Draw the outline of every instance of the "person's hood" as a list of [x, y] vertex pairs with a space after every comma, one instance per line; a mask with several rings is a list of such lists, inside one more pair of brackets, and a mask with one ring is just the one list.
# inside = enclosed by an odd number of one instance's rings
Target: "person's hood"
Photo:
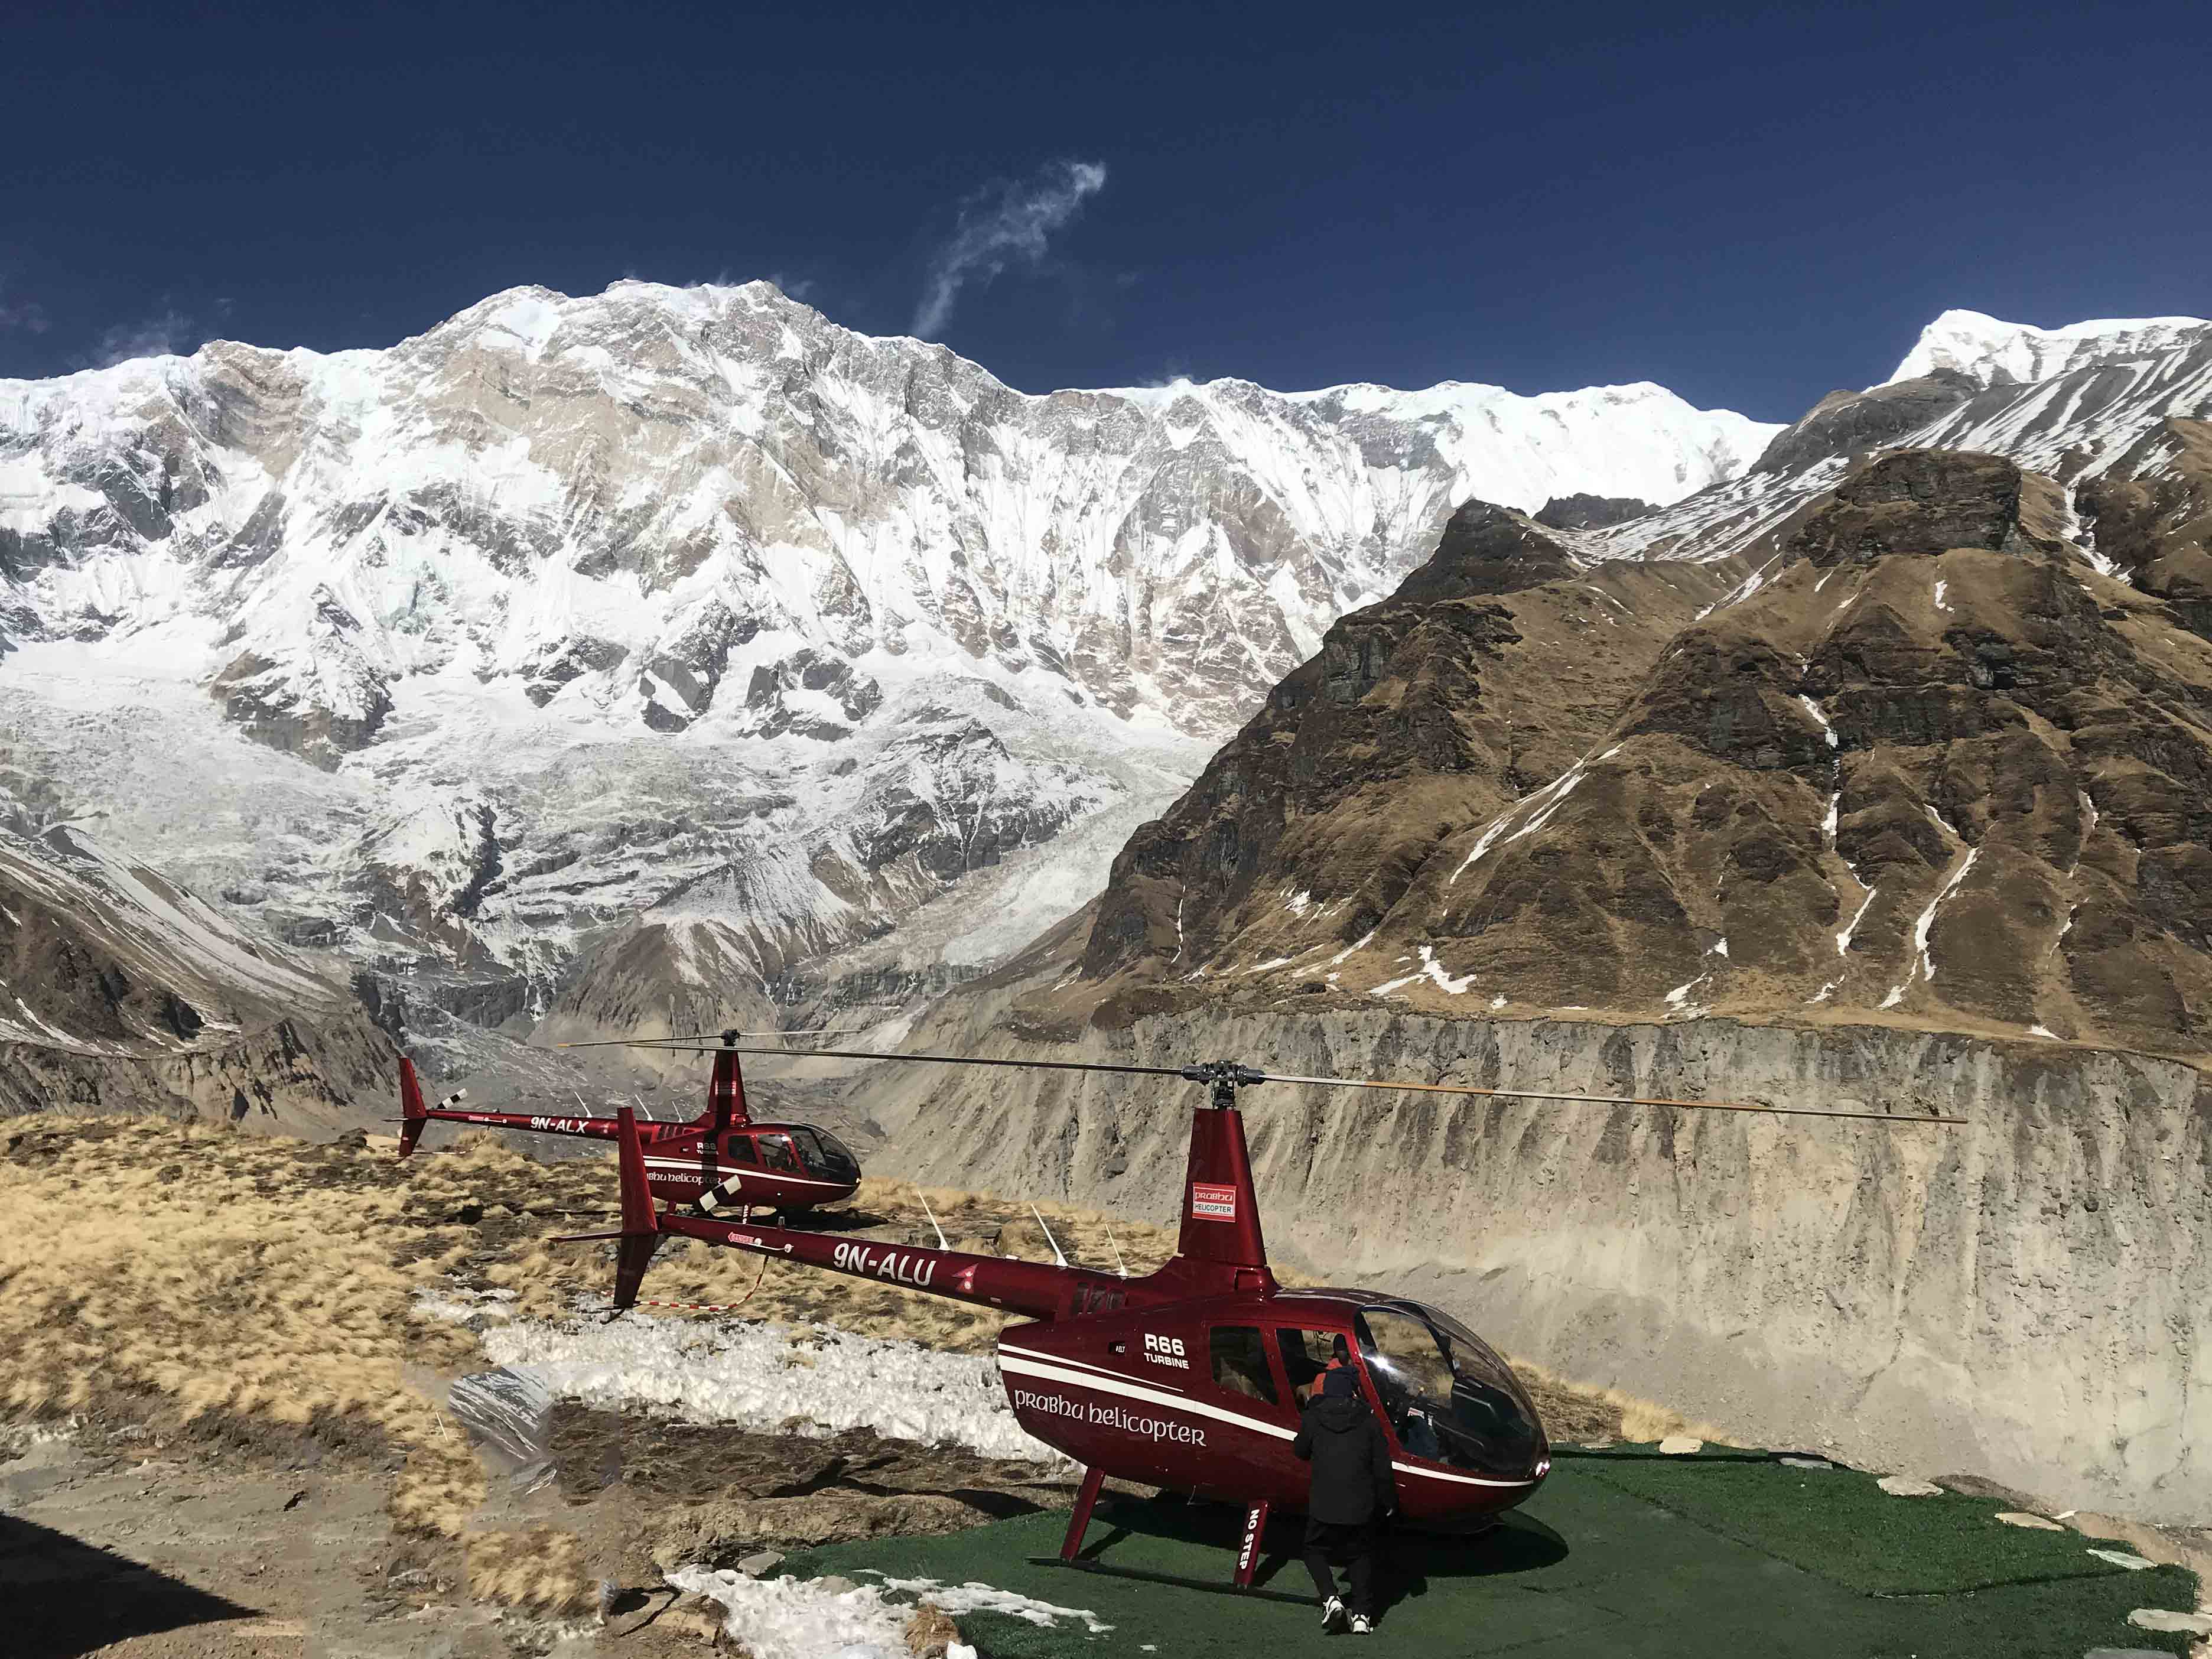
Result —
[[1371, 1415], [1365, 1401], [1358, 1397], [1324, 1396], [1314, 1401], [1307, 1408], [1307, 1419], [1313, 1426], [1334, 1432], [1347, 1432]]

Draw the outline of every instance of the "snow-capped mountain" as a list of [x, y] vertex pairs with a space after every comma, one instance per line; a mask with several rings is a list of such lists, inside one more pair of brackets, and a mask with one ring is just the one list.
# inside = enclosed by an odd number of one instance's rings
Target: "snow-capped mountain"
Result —
[[[1747, 472], [1667, 507], [1594, 534], [1592, 550], [1606, 556], [1693, 556], [1710, 561], [1743, 556], [1755, 565], [1741, 597], [1766, 580], [1792, 518], [1875, 450], [1894, 447], [1963, 449], [1997, 454], [2064, 483], [2074, 495], [2106, 481], [2134, 483], [2174, 475], [2212, 406], [2212, 320], [2188, 318], [2094, 321], [2049, 331], [1953, 310], [1929, 324], [1890, 380], [1863, 392], [1835, 391], [1776, 437]], [[2084, 526], [2084, 547], [2094, 555], [2094, 526]]]
[[487, 1023], [544, 1010], [550, 988], [599, 945], [560, 1006], [576, 1022], [648, 1026], [735, 1012], [747, 994], [783, 1000], [855, 963], [902, 969], [896, 927], [937, 968], [978, 967], [1085, 896], [1054, 848], [1103, 876], [1106, 848], [1158, 809], [1339, 615], [1389, 592], [1470, 495], [1528, 508], [1576, 493], [1668, 503], [1741, 474], [1776, 429], [1640, 385], [1523, 398], [1484, 385], [1277, 393], [1241, 381], [1028, 396], [937, 345], [854, 334], [765, 284], [682, 289], [625, 282], [595, 297], [513, 289], [389, 349], [320, 355], [227, 343], [43, 382], [0, 382], [0, 670], [15, 769], [39, 781], [40, 823], [98, 818], [101, 835], [295, 945], [336, 947], [416, 973], [414, 992]]
[[1885, 385], [1917, 379], [1945, 369], [1962, 374], [1982, 387], [2052, 380], [2078, 368], [2156, 357], [2200, 338], [2208, 324], [2205, 319], [2185, 317], [2092, 320], [2049, 330], [2002, 321], [1973, 311], [1955, 309], [1945, 312], [1924, 329], [1919, 339]]

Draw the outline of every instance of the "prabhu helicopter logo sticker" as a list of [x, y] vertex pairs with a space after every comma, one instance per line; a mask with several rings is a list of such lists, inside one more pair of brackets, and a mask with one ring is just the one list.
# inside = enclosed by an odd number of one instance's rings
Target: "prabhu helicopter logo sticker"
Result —
[[1191, 1215], [1194, 1218], [1233, 1222], [1237, 1219], [1237, 1192], [1233, 1185], [1193, 1182], [1191, 1185]]

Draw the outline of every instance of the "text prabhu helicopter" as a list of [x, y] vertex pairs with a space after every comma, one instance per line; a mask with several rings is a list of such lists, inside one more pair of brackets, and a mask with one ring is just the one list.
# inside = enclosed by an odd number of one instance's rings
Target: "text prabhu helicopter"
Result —
[[[750, 1114], [739, 1059], [741, 1053], [795, 1054], [805, 1050], [738, 1048], [740, 1036], [821, 1034], [729, 1032], [720, 1033], [714, 1055], [706, 1106], [698, 1117], [685, 1122], [646, 1121], [635, 1126], [650, 1190], [664, 1199], [696, 1206], [703, 1213], [762, 1209], [786, 1216], [850, 1198], [862, 1176], [860, 1161], [834, 1133], [815, 1124], [756, 1121]], [[606, 1116], [470, 1109], [458, 1107], [465, 1090], [447, 1097], [434, 1108], [426, 1105], [412, 1060], [402, 1057], [400, 1079], [403, 1114], [398, 1157], [410, 1156], [428, 1122], [444, 1121], [600, 1140], [617, 1139], [617, 1119]], [[617, 1046], [579, 1042], [562, 1047]]]
[[[1262, 1084], [1308, 1084], [1566, 1102], [1863, 1119], [1893, 1127], [1962, 1123], [1959, 1118], [1276, 1075], [1226, 1061], [1178, 1067], [820, 1049], [827, 1056], [1163, 1076], [1204, 1084], [1208, 1095], [1193, 1116], [1176, 1255], [1142, 1278], [925, 1247], [836, 1239], [803, 1231], [655, 1212], [644, 1134], [626, 1108], [617, 1114], [622, 1229], [568, 1237], [617, 1241], [614, 1309], [633, 1306], [653, 1252], [672, 1234], [1005, 1310], [1026, 1321], [1000, 1332], [997, 1360], [1012, 1409], [1024, 1431], [1086, 1467], [1056, 1565], [1210, 1589], [1228, 1589], [1298, 1602], [1311, 1599], [1253, 1587], [1270, 1512], [1303, 1512], [1310, 1472], [1293, 1453], [1301, 1394], [1341, 1353], [1388, 1432], [1398, 1515], [1414, 1527], [1451, 1533], [1483, 1529], [1536, 1492], [1552, 1467], [1547, 1436], [1528, 1394], [1507, 1363], [1473, 1330], [1434, 1306], [1364, 1290], [1281, 1288], [1268, 1266], [1237, 1091]], [[1079, 1550], [1106, 1476], [1242, 1505], [1246, 1518], [1230, 1585], [1115, 1567], [1081, 1558]]]

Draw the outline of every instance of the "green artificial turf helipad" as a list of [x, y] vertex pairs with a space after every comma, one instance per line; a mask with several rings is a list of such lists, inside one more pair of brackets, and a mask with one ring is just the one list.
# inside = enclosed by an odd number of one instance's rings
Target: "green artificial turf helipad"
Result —
[[[1647, 1448], [1563, 1454], [1540, 1494], [1487, 1536], [1461, 1540], [1406, 1534], [1387, 1540], [1383, 1614], [1373, 1642], [1401, 1655], [1524, 1655], [1529, 1659], [1699, 1659], [1735, 1654], [1825, 1659], [2077, 1659], [2098, 1647], [2186, 1653], [2185, 1638], [2130, 1626], [2131, 1608], [2195, 1607], [2195, 1577], [2177, 1567], [2130, 1571], [2098, 1559], [2079, 1534], [2018, 1529], [1996, 1522], [1998, 1504], [1959, 1497], [1893, 1498], [1856, 1471], [1800, 1469], [1755, 1453], [1665, 1458]], [[1112, 1629], [1094, 1634], [1082, 1618], [1036, 1625], [1007, 1614], [973, 1612], [959, 1622], [988, 1659], [1058, 1659], [1061, 1655], [1267, 1655], [1268, 1659], [1337, 1650], [1352, 1638], [1323, 1636], [1314, 1608], [1029, 1565], [1028, 1557], [1056, 1555], [1066, 1513], [1033, 1515], [943, 1537], [878, 1540], [808, 1552], [782, 1571], [982, 1583], [1089, 1613]], [[1085, 1552], [1103, 1563], [1227, 1583], [1241, 1516], [1220, 1506], [1109, 1498], [1101, 1502]], [[1310, 1595], [1294, 1519], [1271, 1528], [1261, 1583]]]

